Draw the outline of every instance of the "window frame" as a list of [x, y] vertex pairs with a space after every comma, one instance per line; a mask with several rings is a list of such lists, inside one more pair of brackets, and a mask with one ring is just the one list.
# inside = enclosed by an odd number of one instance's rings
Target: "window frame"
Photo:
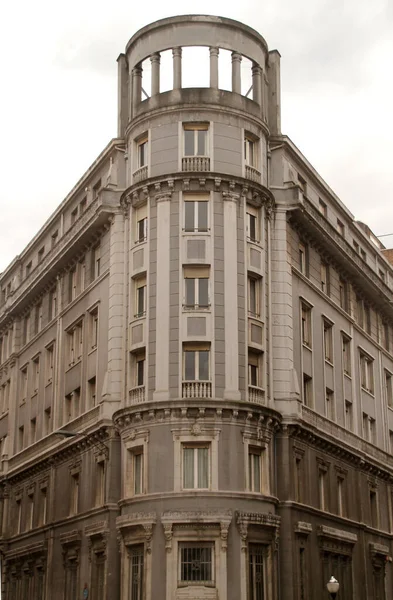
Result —
[[261, 222], [260, 217], [260, 209], [247, 203], [245, 208], [246, 212], [246, 234], [247, 242], [252, 243], [260, 244], [261, 240], [261, 236], [260, 225]]
[[[148, 454], [149, 432], [145, 430], [141, 430], [136, 433], [135, 439], [127, 438], [125, 441], [125, 445], [126, 459], [123, 465], [123, 493], [125, 498], [130, 498], [142, 496], [148, 494]], [[136, 492], [135, 467], [135, 456], [137, 455], [142, 456], [140, 482], [140, 492]]]
[[[195, 441], [193, 442], [183, 442], [181, 446], [181, 463], [182, 485], [182, 490], [186, 491], [193, 490], [211, 490], [211, 442], [205, 442]], [[207, 485], [199, 485], [199, 470], [200, 462], [199, 464], [200, 457], [199, 450], [206, 450], [207, 460]], [[185, 450], [193, 450], [192, 471], [192, 477], [193, 481], [191, 486], [186, 486], [185, 482], [186, 478], [186, 474], [185, 470], [186, 466], [185, 455]]]
[[[183, 194], [183, 231], [187, 234], [207, 234], [210, 230], [210, 196], [203, 194]], [[206, 227], [200, 225], [199, 204], [206, 204]], [[193, 211], [188, 214], [193, 215], [192, 220], [192, 227], [188, 225], [187, 204], [194, 203]]]
[[218, 443], [221, 431], [219, 428], [209, 429], [197, 426], [196, 435], [190, 434], [184, 434], [183, 430], [172, 429], [174, 448], [174, 491], [179, 492], [183, 491], [183, 445], [191, 446], [194, 444], [209, 444], [209, 459], [208, 463], [209, 475], [209, 488], [190, 488], [195, 493], [205, 493], [207, 489], [211, 491], [218, 491]]
[[300, 324], [301, 340], [301, 344], [311, 350], [312, 350], [312, 339], [313, 335], [312, 326], [312, 311], [313, 307], [308, 302], [303, 299], [300, 299]]
[[[192, 309], [197, 310], [201, 309], [205, 310], [210, 308], [210, 265], [198, 266], [188, 265], [184, 265], [183, 270], [183, 277], [184, 293], [183, 297], [184, 301], [183, 307], [188, 310]], [[207, 294], [206, 303], [201, 303], [201, 294], [204, 290], [201, 290], [199, 281], [200, 279], [207, 281]], [[187, 281], [192, 281], [193, 291], [195, 303], [194, 304], [187, 301], [189, 291]]]
[[[142, 318], [146, 316], [147, 308], [147, 278], [145, 273], [134, 278], [135, 293], [134, 296], [134, 319]], [[141, 295], [140, 290], [143, 290]]]
[[[215, 541], [187, 541], [179, 540], [177, 545], [178, 563], [177, 587], [179, 588], [199, 586], [214, 587], [216, 583], [215, 572], [216, 568], [215, 561]], [[190, 580], [181, 578], [182, 570], [182, 550], [187, 548], [189, 549], [198, 548], [208, 548], [210, 551], [210, 570], [212, 577], [210, 580]], [[193, 562], [195, 562], [194, 558]]]
[[374, 363], [374, 358], [364, 351], [363, 349], [359, 348], [359, 363], [360, 385], [362, 389], [374, 396], [375, 390]]
[[[182, 382], [212, 382], [211, 375], [212, 377], [211, 366], [211, 343], [201, 343], [184, 343], [182, 348], [183, 358], [183, 365]], [[195, 352], [194, 373], [194, 378], [190, 379], [186, 378], [186, 359], [187, 353], [192, 353], [190, 352]], [[208, 379], [200, 378], [200, 356], [199, 356], [201, 352], [208, 352], [208, 359], [207, 363], [208, 369]]]
[[[210, 122], [182, 122], [182, 156], [185, 158], [197, 157], [202, 158], [210, 158], [210, 149], [209, 130]], [[194, 152], [190, 154], [186, 154], [186, 131], [194, 131], [193, 142], [193, 148]], [[198, 132], [205, 131], [204, 146], [205, 153], [201, 155], [198, 151], [198, 147], [199, 143], [198, 138]]]

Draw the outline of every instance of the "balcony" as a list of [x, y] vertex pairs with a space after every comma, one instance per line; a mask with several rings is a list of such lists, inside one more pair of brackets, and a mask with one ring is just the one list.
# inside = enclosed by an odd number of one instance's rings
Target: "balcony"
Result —
[[210, 157], [194, 156], [189, 157], [184, 157], [182, 160], [182, 171], [189, 172], [203, 172], [210, 171]]
[[245, 177], [250, 180], [257, 183], [261, 183], [261, 174], [258, 170], [253, 167], [249, 165], [245, 165]]
[[261, 404], [261, 405], [265, 404], [265, 393], [264, 389], [254, 386], [249, 385], [248, 388], [248, 401], [257, 404]]
[[182, 383], [182, 398], [212, 398], [212, 387], [210, 381], [187, 381]]
[[135, 184], [140, 182], [143, 180], [147, 179], [148, 175], [148, 166], [146, 165], [136, 170], [133, 174], [133, 183]]
[[135, 405], [140, 404], [145, 402], [145, 386], [137, 386], [129, 391], [130, 406], [131, 405]]

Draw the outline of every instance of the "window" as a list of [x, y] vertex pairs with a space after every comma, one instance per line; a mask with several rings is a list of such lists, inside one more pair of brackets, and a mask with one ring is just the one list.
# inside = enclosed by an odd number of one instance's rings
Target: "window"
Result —
[[302, 502], [304, 493], [304, 452], [296, 448], [294, 458], [294, 496], [296, 502]]
[[76, 298], [78, 293], [77, 276], [77, 268], [75, 264], [70, 271], [68, 277], [68, 301], [70, 302]]
[[373, 358], [360, 351], [360, 376], [361, 384], [362, 388], [373, 394], [374, 392]]
[[40, 490], [38, 506], [39, 513], [38, 518], [38, 526], [42, 526], [46, 524], [47, 518], [47, 483], [43, 481], [40, 485]]
[[213, 563], [214, 549], [213, 543], [192, 543], [188, 542], [179, 544], [179, 586], [190, 585], [214, 585], [214, 580], [213, 571], [214, 567]]
[[199, 156], [204, 157], [208, 156], [208, 124], [202, 123], [183, 124], [184, 132], [184, 156]]
[[89, 409], [95, 406], [96, 404], [96, 378], [95, 376], [91, 378], [90, 378], [87, 383], [87, 407], [85, 408]]
[[30, 261], [26, 266], [25, 273], [25, 274], [27, 278], [30, 274], [32, 270], [32, 261]]
[[248, 353], [248, 385], [255, 387], [262, 387], [262, 367], [261, 369], [262, 354], [260, 353], [249, 350]]
[[101, 179], [100, 179], [94, 184], [93, 189], [93, 200], [97, 198], [98, 196], [98, 194], [102, 186], [101, 185]]
[[30, 530], [33, 528], [34, 506], [34, 494], [33, 492], [28, 494], [27, 498], [28, 502], [27, 512], [26, 519], [26, 530]]
[[188, 308], [207, 308], [209, 305], [209, 267], [200, 267], [196, 268], [190, 267], [185, 267], [184, 270], [185, 294], [185, 306]]
[[376, 443], [376, 432], [375, 419], [367, 414], [363, 413], [362, 421], [363, 427], [363, 435], [364, 439], [374, 444]]
[[369, 490], [370, 512], [370, 522], [372, 527], [378, 528], [379, 524], [378, 512], [377, 493], [377, 489], [373, 487], [372, 486]]
[[182, 444], [182, 457], [183, 489], [209, 489], [209, 462], [210, 444]]
[[144, 596], [144, 548], [143, 544], [130, 546], [128, 548], [130, 574], [129, 579], [129, 596], [130, 600], [143, 600]]
[[382, 342], [383, 347], [388, 351], [390, 350], [390, 338], [389, 334], [390, 330], [389, 325], [386, 321], [383, 321], [382, 326], [383, 335]]
[[135, 279], [135, 291], [136, 295], [135, 302], [135, 312], [134, 317], [138, 318], [146, 315], [146, 301], [147, 300], [146, 295], [147, 288], [146, 287], [146, 276]]
[[337, 217], [337, 230], [340, 234], [344, 236], [345, 234], [345, 228], [343, 223]]
[[51, 236], [51, 248], [54, 248], [58, 240], [58, 230], [56, 230]]
[[392, 384], [393, 382], [391, 373], [385, 370], [385, 397], [387, 405], [391, 408], [393, 408], [393, 386]]
[[266, 553], [265, 547], [260, 544], [248, 544], [248, 565], [249, 579], [248, 583], [249, 593], [248, 600], [263, 600], [265, 597], [265, 586], [264, 563], [264, 556]]
[[20, 426], [18, 430], [18, 451], [19, 451], [23, 450], [24, 446], [24, 426]]
[[22, 402], [26, 400], [27, 396], [28, 382], [28, 367], [26, 364], [21, 370], [21, 400]]
[[298, 183], [300, 188], [306, 196], [307, 194], [307, 183], [305, 179], [298, 173], [297, 176]]
[[324, 356], [326, 361], [333, 363], [333, 327], [332, 323], [324, 319], [323, 322], [323, 329], [324, 351]]
[[36, 439], [36, 418], [32, 418], [30, 422], [30, 443], [33, 444], [35, 443]]
[[79, 471], [71, 470], [71, 476], [70, 499], [70, 514], [75, 516], [78, 512], [79, 508], [79, 495], [80, 479], [80, 475]]
[[248, 455], [248, 460], [249, 490], [253, 492], [258, 492], [259, 494], [262, 490], [262, 452], [261, 448], [255, 448], [249, 446]]
[[327, 483], [328, 471], [328, 467], [322, 463], [318, 465], [318, 480], [319, 502], [319, 508], [324, 511], [328, 510], [328, 487]]
[[42, 302], [40, 302], [35, 306], [34, 311], [34, 335], [35, 335], [41, 331], [42, 327], [43, 313], [43, 309]]
[[101, 506], [105, 501], [105, 460], [97, 460], [96, 464], [95, 483], [95, 506]]
[[33, 359], [32, 366], [32, 390], [35, 394], [38, 390], [39, 385], [40, 365], [40, 358], [38, 355], [37, 357]]
[[136, 209], [135, 210], [136, 227], [135, 238], [135, 242], [138, 243], [144, 242], [147, 238], [147, 204], [144, 205]]
[[344, 375], [345, 374], [349, 376], [351, 375], [351, 341], [349, 337], [342, 333], [342, 361]]
[[330, 294], [330, 286], [329, 267], [327, 263], [323, 262], [321, 262], [321, 275], [320, 273], [321, 281], [321, 289], [325, 294], [329, 296]]
[[28, 343], [30, 339], [31, 330], [30, 321], [30, 311], [24, 318], [23, 325], [22, 344], [24, 345]]
[[303, 403], [307, 406], [312, 407], [312, 378], [308, 375], [304, 373], [303, 376]]
[[78, 212], [78, 208], [76, 207], [72, 210], [70, 218], [71, 225], [73, 225], [75, 222], [77, 218]]
[[257, 161], [257, 140], [249, 135], [246, 135], [244, 139], [244, 156], [245, 164], [254, 168], [256, 167]]
[[319, 199], [319, 210], [322, 215], [326, 218], [327, 218], [327, 206], [325, 202], [320, 198]]
[[145, 382], [145, 352], [141, 353], [137, 353], [135, 358], [136, 362], [136, 386], [144, 386]]
[[72, 366], [76, 362], [81, 359], [83, 351], [83, 322], [81, 321], [67, 331], [68, 359], [68, 366]]
[[147, 165], [148, 161], [148, 139], [147, 135], [145, 135], [138, 141], [137, 142], [137, 167], [138, 169], [143, 167]]
[[92, 250], [92, 261], [91, 276], [92, 280], [94, 280], [100, 276], [101, 272], [101, 249], [100, 245], [96, 245]]
[[351, 401], [345, 400], [345, 426], [348, 430], [353, 431], [353, 406]]
[[357, 241], [353, 240], [353, 245], [354, 249], [358, 254], [360, 250], [359, 243], [358, 245]]
[[22, 519], [22, 498], [20, 495], [16, 500], [16, 532], [17, 534], [21, 533]]
[[311, 325], [311, 307], [303, 302], [301, 304], [301, 337], [302, 343], [310, 348], [313, 346], [311, 342], [312, 338]]
[[299, 243], [298, 251], [299, 265], [299, 269], [301, 273], [308, 277], [308, 248], [305, 244], [301, 243]]
[[79, 212], [80, 216], [86, 209], [87, 203], [87, 197], [85, 197], [80, 201], [79, 208]]
[[348, 283], [347, 281], [341, 278], [339, 280], [339, 297], [340, 307], [347, 312], [349, 312], [349, 302]]
[[138, 448], [134, 448], [132, 452], [132, 469], [133, 491], [133, 495], [143, 494], [145, 490], [144, 489], [143, 456], [143, 446]]
[[208, 199], [202, 199], [198, 200], [192, 198], [188, 199], [186, 196], [184, 205], [185, 209], [185, 232], [208, 232]]
[[210, 381], [210, 371], [209, 367], [210, 357], [210, 352], [209, 348], [202, 345], [203, 346], [185, 347], [184, 352], [184, 381]]
[[325, 409], [325, 413], [327, 418], [331, 420], [334, 420], [335, 411], [334, 408], [334, 395], [333, 391], [327, 388], [326, 387], [325, 396], [326, 402]]
[[96, 348], [98, 343], [99, 322], [98, 315], [98, 309], [97, 307], [90, 311], [89, 316], [89, 350], [92, 350]]
[[365, 250], [361, 248], [360, 249], [360, 254], [362, 259], [366, 262], [367, 262], [367, 255]]
[[45, 409], [44, 414], [44, 435], [48, 435], [51, 431], [52, 430], [51, 413], [51, 407], [49, 407]]
[[56, 286], [49, 291], [49, 321], [56, 317], [57, 313], [57, 295]]
[[248, 240], [254, 242], [258, 242], [260, 237], [259, 234], [259, 226], [258, 213], [257, 209], [253, 209], [251, 206], [247, 205], [246, 220], [246, 232]]
[[364, 311], [365, 325], [365, 329], [368, 334], [371, 335], [371, 310], [369, 305], [365, 303], [364, 304]]
[[343, 474], [338, 474], [337, 477], [337, 512], [339, 516], [346, 517], [346, 497], [345, 482], [346, 484], [345, 478]]
[[261, 313], [261, 305], [260, 301], [261, 297], [261, 279], [250, 275], [248, 277], [248, 312], [250, 316], [256, 317], [260, 317]]
[[45, 248], [45, 246], [44, 246], [38, 251], [37, 258], [38, 263], [40, 263], [42, 260], [44, 256]]

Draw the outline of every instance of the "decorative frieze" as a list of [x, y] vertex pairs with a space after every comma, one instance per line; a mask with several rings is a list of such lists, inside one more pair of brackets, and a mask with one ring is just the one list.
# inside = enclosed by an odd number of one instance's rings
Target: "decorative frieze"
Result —
[[147, 553], [151, 555], [151, 546], [154, 527], [157, 521], [157, 517], [155, 512], [148, 513], [140, 512], [121, 516], [116, 519], [116, 528], [120, 531], [123, 542], [127, 547], [135, 537], [131, 532], [136, 529], [139, 531], [139, 535], [144, 541]]
[[203, 529], [213, 525], [218, 525], [220, 528], [221, 551], [226, 553], [229, 528], [232, 518], [232, 510], [226, 510], [222, 511], [216, 510], [211, 511], [167, 511], [162, 514], [161, 521], [164, 531], [166, 552], [171, 553], [172, 549], [173, 529], [174, 527]]
[[306, 535], [309, 535], [312, 531], [312, 524], [307, 522], [302, 521], [298, 521], [295, 527], [295, 533]]

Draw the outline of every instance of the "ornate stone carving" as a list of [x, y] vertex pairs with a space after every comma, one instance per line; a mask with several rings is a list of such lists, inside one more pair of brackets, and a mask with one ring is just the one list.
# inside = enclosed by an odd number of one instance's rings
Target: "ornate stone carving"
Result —
[[172, 523], [170, 522], [166, 523], [163, 523], [165, 542], [165, 546], [166, 552], [170, 553], [172, 549], [172, 536], [173, 538]]
[[312, 524], [307, 522], [302, 521], [298, 521], [295, 528], [295, 533], [306, 535], [309, 535], [312, 531]]
[[226, 201], [231, 201], [237, 203], [239, 202], [240, 198], [240, 194], [230, 191], [229, 192], [223, 191], [222, 194], [223, 200]]

